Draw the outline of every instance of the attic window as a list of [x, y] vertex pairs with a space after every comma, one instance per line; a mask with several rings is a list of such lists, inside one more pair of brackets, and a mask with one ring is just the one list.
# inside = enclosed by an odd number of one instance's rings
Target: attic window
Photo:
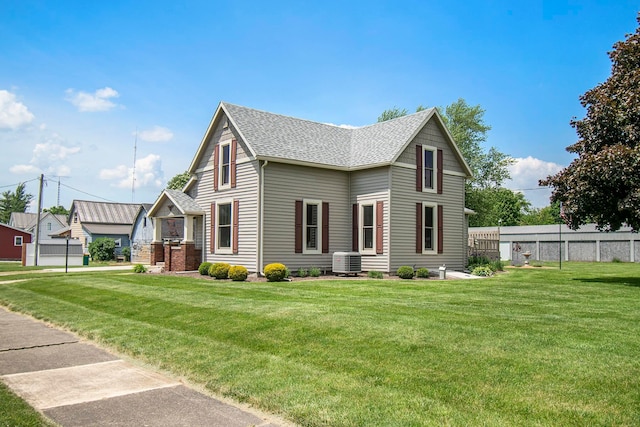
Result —
[[223, 123], [223, 129], [227, 129], [229, 128], [229, 124], [227, 119], [225, 119]]
[[78, 222], [78, 214], [76, 213], [75, 212], [73, 222], [76, 223]]

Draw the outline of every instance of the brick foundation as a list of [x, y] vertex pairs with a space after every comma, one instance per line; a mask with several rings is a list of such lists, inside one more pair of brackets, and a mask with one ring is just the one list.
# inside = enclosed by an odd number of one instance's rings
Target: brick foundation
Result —
[[[201, 262], [201, 257], [202, 253], [201, 249], [196, 249], [194, 243], [182, 243], [178, 245], [163, 245], [163, 262], [164, 260], [165, 271], [193, 271], [197, 270]], [[152, 251], [152, 260], [153, 258], [153, 249]]]

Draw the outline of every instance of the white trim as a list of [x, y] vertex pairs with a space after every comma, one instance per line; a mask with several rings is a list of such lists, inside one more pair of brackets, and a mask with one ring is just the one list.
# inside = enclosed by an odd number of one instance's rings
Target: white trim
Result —
[[[323, 224], [322, 211], [322, 200], [303, 199], [302, 226], [302, 244], [303, 254], [322, 254], [322, 228]], [[316, 226], [317, 228], [316, 249], [311, 249], [307, 247], [307, 205], [315, 205], [317, 208], [317, 222]]]
[[[359, 225], [358, 233], [359, 245], [360, 253], [364, 255], [376, 255], [376, 235], [377, 231], [376, 226], [377, 222], [376, 221], [376, 206], [377, 200], [371, 200], [369, 201], [359, 203], [359, 217], [358, 221]], [[365, 237], [364, 232], [364, 208], [370, 206], [372, 209], [372, 248], [365, 248], [364, 241]]]
[[[233, 199], [223, 199], [216, 201], [215, 210], [216, 208], [215, 217], [215, 240], [214, 244], [215, 250], [215, 254], [233, 254], [233, 230], [234, 226], [233, 221], [234, 216], [233, 207]], [[219, 227], [220, 213], [220, 205], [230, 205], [230, 220], [229, 224], [230, 228], [230, 243], [229, 247], [220, 247], [219, 243], [220, 241], [220, 231]]]
[[[206, 166], [199, 168], [194, 172], [196, 173], [201, 173], [211, 171], [214, 169], [212, 162], [208, 162]], [[236, 160], [236, 166], [246, 163], [250, 163], [256, 160], [245, 157], [240, 160]], [[197, 177], [191, 178], [197, 180]], [[185, 185], [185, 189], [188, 188]]]
[[[430, 255], [438, 253], [438, 205], [434, 203], [428, 202], [423, 202], [421, 212], [422, 218], [421, 241], [422, 250], [422, 254], [430, 254]], [[424, 244], [425, 240], [425, 231], [426, 227], [425, 214], [425, 207], [429, 207], [433, 209], [432, 218], [432, 235], [433, 249], [426, 249]]]
[[[232, 179], [231, 172], [232, 174], [231, 167], [232, 145], [232, 139], [228, 139], [219, 143], [219, 150], [218, 171], [219, 177], [218, 184], [218, 191], [232, 188], [231, 187], [231, 183]], [[224, 182], [223, 169], [223, 153], [225, 147], [228, 147], [228, 152], [229, 156], [228, 161], [228, 182], [225, 184]]]
[[461, 172], [460, 172], [449, 170], [444, 169], [442, 174], [456, 176], [460, 177], [467, 178], [467, 175]]
[[[438, 148], [433, 146], [425, 145], [421, 145], [422, 167], [422, 181], [421, 185], [422, 187], [422, 192], [431, 193], [437, 193], [438, 183], [438, 153]], [[424, 162], [424, 154], [427, 150], [432, 153], [432, 166], [431, 170], [432, 178], [432, 187], [425, 187], [426, 166]]]
[[[14, 236], [14, 246], [22, 246], [24, 241], [24, 237], [22, 236]], [[17, 240], [20, 239], [20, 244], [17, 243]]]

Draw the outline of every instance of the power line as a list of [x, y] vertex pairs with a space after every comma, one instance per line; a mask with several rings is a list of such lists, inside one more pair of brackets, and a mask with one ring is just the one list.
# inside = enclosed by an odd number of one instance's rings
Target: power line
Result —
[[101, 197], [75, 188], [65, 184], [61, 183], [61, 186], [63, 186], [72, 190], [82, 193], [86, 195], [100, 199], [106, 201], [115, 203], [115, 201]]
[[3, 186], [0, 186], [0, 189], [4, 188], [15, 187], [16, 187], [21, 184], [26, 184], [34, 181], [38, 181], [40, 179], [39, 177], [33, 179], [21, 182], [14, 184], [7, 185]]

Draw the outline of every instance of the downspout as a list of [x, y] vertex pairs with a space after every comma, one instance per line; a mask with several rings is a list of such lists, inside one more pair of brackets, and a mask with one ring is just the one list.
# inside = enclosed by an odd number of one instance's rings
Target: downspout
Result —
[[264, 170], [268, 164], [268, 160], [264, 160], [261, 166], [260, 180], [259, 201], [259, 224], [258, 237], [259, 241], [258, 256], [258, 264], [257, 268], [259, 275], [264, 276], [263, 266], [264, 236], [264, 177], [265, 175]]

